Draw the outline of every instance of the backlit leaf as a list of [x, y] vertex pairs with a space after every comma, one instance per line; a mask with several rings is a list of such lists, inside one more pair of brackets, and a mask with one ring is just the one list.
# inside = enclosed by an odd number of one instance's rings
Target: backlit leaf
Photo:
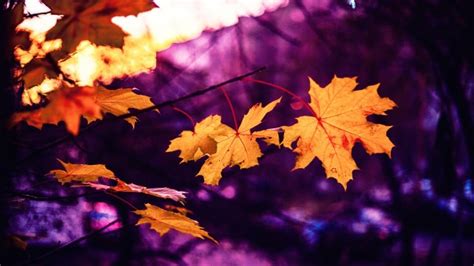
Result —
[[95, 100], [96, 87], [72, 87], [63, 82], [61, 88], [48, 94], [49, 103], [44, 107], [35, 110], [15, 113], [10, 120], [10, 125], [12, 126], [22, 121], [26, 121], [28, 125], [41, 129], [44, 124], [52, 124], [57, 125], [59, 122], [64, 121], [68, 130], [71, 134], [76, 135], [79, 133], [80, 122], [81, 116], [93, 117], [97, 119], [102, 118], [101, 109]]
[[[150, 97], [143, 95], [136, 94], [133, 90], [129, 88], [125, 89], [118, 89], [110, 90], [99, 86], [96, 91], [95, 98], [96, 104], [99, 105], [103, 114], [109, 113], [118, 116], [130, 113], [129, 112], [129, 109], [139, 109], [137, 110], [148, 108], [154, 106], [153, 102], [152, 102]], [[126, 119], [125, 120], [134, 127], [136, 122], [139, 118], [133, 116]], [[89, 123], [100, 118], [96, 117], [93, 117], [85, 116]]]
[[[390, 127], [385, 125], [377, 124], [367, 121], [367, 116], [374, 114], [385, 115], [385, 111], [393, 108], [397, 105], [388, 98], [380, 98], [377, 92], [378, 85], [373, 85], [361, 90], [354, 90], [357, 84], [354, 78], [342, 78], [334, 77], [331, 83], [323, 88], [310, 79], [310, 86], [309, 93], [311, 100], [309, 104], [315, 116], [302, 116], [297, 118], [297, 123], [291, 126], [282, 127], [284, 134], [283, 145], [298, 154], [294, 169], [304, 168], [317, 157], [322, 163], [328, 177], [335, 177], [346, 189], [348, 181], [352, 179], [352, 172], [358, 169], [351, 153], [356, 142], [360, 142], [369, 154], [378, 153], [385, 153], [390, 156], [391, 150], [394, 146], [386, 134]], [[293, 150], [292, 145], [296, 140], [296, 146]]]
[[213, 238], [199, 225], [197, 221], [193, 220], [186, 216], [181, 213], [166, 210], [148, 203], [145, 205], [147, 209], [134, 211], [140, 218], [136, 225], [146, 224], [150, 224], [151, 229], [155, 230], [157, 232], [162, 236], [168, 232], [172, 229], [178, 231], [182, 233], [188, 234], [201, 239], [207, 238], [217, 243], [217, 241]]
[[73, 52], [81, 41], [88, 40], [95, 44], [112, 46], [117, 47], [122, 47], [124, 42], [123, 38], [125, 35], [121, 28], [111, 22], [111, 19], [116, 16], [124, 16], [133, 15], [150, 10], [156, 6], [149, 0], [136, 0], [132, 1], [116, 0], [42, 0], [51, 10], [52, 14], [63, 16], [52, 29], [47, 32], [46, 40], [62, 38], [63, 42], [63, 47], [62, 52], [66, 54]]
[[53, 170], [48, 173], [58, 180], [62, 184], [73, 182], [97, 182], [100, 177], [111, 179], [115, 179], [115, 174], [110, 170], [105, 167], [105, 165], [99, 164], [94, 165], [82, 164], [76, 164], [66, 163], [60, 160], [58, 160], [63, 166], [64, 170]]
[[173, 139], [168, 147], [167, 152], [180, 151], [179, 158], [183, 159], [181, 162], [195, 161], [206, 155], [211, 155], [217, 151], [217, 142], [210, 135], [221, 135], [220, 131], [225, 131], [227, 127], [221, 123], [221, 117], [217, 115], [213, 115], [208, 117], [196, 124], [193, 131], [183, 131], [178, 138]]
[[217, 185], [222, 177], [222, 171], [224, 168], [238, 165], [242, 169], [249, 168], [258, 165], [258, 158], [263, 155], [257, 142], [257, 139], [264, 139], [267, 143], [274, 144], [278, 144], [278, 132], [274, 130], [264, 130], [253, 132], [250, 130], [260, 124], [267, 113], [273, 110], [276, 105], [281, 101], [278, 99], [263, 107], [260, 103], [253, 106], [244, 117], [237, 131], [227, 126], [223, 125], [216, 134], [209, 134], [217, 143], [217, 150], [207, 158], [197, 175], [203, 176], [205, 184], [213, 185]]

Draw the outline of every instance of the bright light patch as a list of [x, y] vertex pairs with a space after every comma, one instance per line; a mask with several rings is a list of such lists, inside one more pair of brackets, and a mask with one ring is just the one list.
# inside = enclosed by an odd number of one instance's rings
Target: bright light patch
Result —
[[[61, 70], [69, 77], [77, 81], [79, 85], [92, 85], [96, 81], [108, 84], [115, 78], [120, 78], [152, 70], [156, 65], [155, 53], [167, 49], [170, 45], [191, 40], [200, 36], [203, 31], [210, 30], [215, 30], [236, 24], [241, 16], [259, 16], [266, 12], [275, 10], [288, 4], [288, 0], [160, 0], [156, 2], [159, 7], [135, 16], [113, 18], [112, 22], [118, 25], [129, 35], [124, 39], [125, 43], [122, 49], [94, 45], [88, 41], [81, 42], [73, 55], [60, 63]], [[59, 16], [47, 15], [42, 15], [25, 21], [18, 27], [32, 31], [31, 38], [41, 42], [47, 30], [54, 26]], [[26, 11], [31, 14], [44, 12], [50, 10], [37, 0], [26, 0]], [[33, 50], [27, 51], [16, 51], [22, 63], [26, 63], [35, 55], [43, 55], [44, 51]], [[53, 47], [58, 49], [58, 43], [54, 43]]]

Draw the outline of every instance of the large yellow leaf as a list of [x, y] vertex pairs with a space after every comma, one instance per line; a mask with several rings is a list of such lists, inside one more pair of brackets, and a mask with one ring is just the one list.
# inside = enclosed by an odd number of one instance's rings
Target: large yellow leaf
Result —
[[278, 132], [274, 130], [264, 130], [253, 132], [250, 130], [260, 124], [267, 113], [273, 110], [276, 105], [280, 102], [280, 98], [263, 107], [260, 103], [253, 106], [244, 117], [237, 131], [223, 124], [216, 133], [209, 136], [217, 142], [217, 147], [216, 152], [210, 155], [206, 160], [197, 175], [203, 176], [205, 184], [213, 185], [217, 185], [222, 177], [222, 171], [224, 168], [238, 165], [242, 169], [249, 168], [258, 165], [258, 159], [262, 154], [257, 139], [263, 139], [268, 143], [278, 145]]
[[95, 100], [96, 87], [72, 87], [63, 82], [61, 88], [48, 94], [49, 103], [44, 107], [35, 110], [15, 113], [11, 118], [10, 125], [14, 125], [22, 121], [26, 121], [31, 126], [41, 129], [44, 124], [52, 124], [57, 125], [60, 121], [64, 121], [68, 131], [74, 135], [78, 135], [81, 116], [92, 117], [96, 119], [102, 118], [100, 107]]
[[99, 45], [105, 45], [117, 47], [122, 47], [124, 42], [123, 39], [125, 34], [119, 27], [111, 22], [111, 19], [116, 16], [121, 16], [136, 15], [141, 12], [147, 11], [155, 7], [152, 0], [136, 0], [132, 1], [118, 0], [42, 0], [51, 10], [52, 14], [61, 15], [63, 16], [52, 29], [48, 31], [46, 38], [48, 40], [61, 38], [63, 46], [62, 50], [63, 55], [73, 52], [81, 41], [88, 40]]
[[[95, 97], [96, 102], [100, 107], [103, 114], [109, 113], [118, 116], [123, 115], [129, 113], [129, 109], [133, 108], [138, 110], [148, 108], [154, 106], [153, 102], [152, 102], [150, 97], [142, 95], [136, 94], [131, 88], [110, 90], [99, 86], [97, 89]], [[126, 119], [126, 121], [134, 127], [136, 122], [138, 119], [134, 116]], [[89, 123], [96, 120], [100, 118], [95, 117], [91, 117], [85, 116]]]
[[97, 182], [100, 177], [111, 179], [115, 179], [115, 174], [111, 171], [101, 164], [94, 165], [80, 164], [76, 164], [66, 163], [60, 160], [59, 161], [62, 165], [65, 170], [53, 170], [48, 173], [58, 180], [62, 184], [75, 181], [78, 182]]
[[180, 151], [179, 159], [180, 157], [182, 159], [181, 163], [192, 160], [196, 161], [206, 155], [210, 155], [216, 152], [217, 148], [217, 142], [209, 135], [222, 135], [221, 131], [225, 131], [227, 127], [221, 123], [221, 117], [217, 115], [213, 115], [208, 117], [196, 124], [193, 131], [183, 131], [178, 138], [172, 140], [166, 152]]
[[358, 168], [351, 154], [355, 143], [360, 141], [368, 154], [379, 153], [385, 153], [390, 156], [394, 144], [389, 139], [386, 134], [391, 126], [372, 123], [367, 120], [367, 116], [374, 114], [385, 115], [385, 111], [393, 108], [397, 105], [388, 98], [380, 98], [377, 92], [378, 84], [370, 86], [361, 90], [354, 90], [357, 84], [354, 78], [339, 78], [335, 76], [329, 85], [323, 88], [318, 85], [310, 78], [310, 86], [309, 93], [311, 100], [309, 105], [313, 112], [314, 116], [302, 116], [297, 118], [297, 124], [282, 127], [284, 134], [283, 145], [288, 148], [292, 148], [292, 143], [297, 140], [296, 147], [292, 150], [298, 154], [294, 169], [305, 168], [316, 156], [321, 162], [328, 177], [333, 177], [346, 188], [348, 181], [352, 179], [352, 172]]
[[137, 225], [144, 224], [150, 224], [151, 229], [152, 229], [159, 233], [161, 236], [165, 234], [171, 229], [203, 239], [207, 238], [217, 243], [217, 241], [213, 238], [200, 226], [197, 221], [191, 219], [180, 213], [169, 211], [147, 203], [145, 205], [147, 209], [134, 211], [137, 214], [141, 217], [137, 223]]

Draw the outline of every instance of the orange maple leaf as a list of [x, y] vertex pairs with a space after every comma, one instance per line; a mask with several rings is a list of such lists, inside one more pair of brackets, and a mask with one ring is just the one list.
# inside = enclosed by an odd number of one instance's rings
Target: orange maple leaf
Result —
[[378, 153], [385, 153], [390, 156], [394, 145], [386, 135], [391, 126], [372, 123], [367, 120], [367, 116], [374, 114], [385, 115], [385, 111], [393, 108], [397, 105], [388, 98], [380, 98], [377, 92], [379, 84], [373, 85], [361, 90], [354, 90], [357, 84], [354, 78], [339, 78], [335, 76], [329, 85], [322, 88], [309, 77], [310, 85], [309, 94], [311, 99], [308, 107], [312, 112], [314, 116], [302, 116], [297, 118], [297, 124], [282, 127], [284, 134], [283, 145], [291, 150], [293, 142], [297, 141], [296, 146], [293, 151], [298, 154], [294, 169], [305, 168], [316, 156], [321, 162], [328, 177], [335, 177], [346, 189], [348, 181], [352, 179], [352, 172], [358, 169], [351, 153], [356, 142], [360, 142], [369, 154]]
[[71, 86], [63, 81], [61, 88], [48, 94], [48, 98], [49, 102], [46, 106], [33, 111], [19, 112], [14, 114], [9, 122], [11, 126], [23, 121], [32, 126], [41, 129], [44, 124], [52, 124], [56, 125], [61, 121], [65, 122], [67, 130], [73, 135], [77, 135], [79, 131], [81, 116], [93, 117], [98, 119], [102, 118], [101, 109], [95, 100], [96, 87], [83, 87]]
[[[19, 112], [14, 114], [11, 119], [10, 124], [12, 126], [22, 121], [26, 121], [30, 125], [35, 127], [41, 129], [44, 124], [53, 124], [57, 125], [60, 121], [64, 121], [69, 132], [76, 136], [79, 131], [81, 115], [83, 116], [90, 122], [103, 118], [103, 114], [109, 113], [117, 116], [129, 113], [129, 109], [142, 109], [154, 106], [150, 97], [143, 95], [136, 94], [132, 89], [121, 89], [109, 90], [100, 86], [96, 87], [71, 87], [65, 81], [60, 81], [60, 88], [48, 94], [49, 104], [42, 108], [32, 111]], [[134, 116], [124, 119], [134, 127], [138, 118]]]

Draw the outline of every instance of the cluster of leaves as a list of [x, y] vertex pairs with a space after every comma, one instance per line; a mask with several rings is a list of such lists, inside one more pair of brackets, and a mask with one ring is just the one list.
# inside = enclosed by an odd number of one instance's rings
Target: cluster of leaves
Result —
[[[307, 167], [316, 157], [320, 160], [328, 177], [333, 177], [346, 188], [348, 183], [352, 178], [352, 172], [358, 169], [352, 155], [352, 150], [356, 142], [361, 142], [368, 154], [379, 153], [385, 153], [390, 156], [393, 145], [386, 134], [391, 127], [367, 121], [367, 117], [374, 114], [385, 115], [385, 111], [389, 110], [396, 106], [394, 102], [387, 98], [381, 98], [377, 92], [378, 84], [359, 90], [354, 90], [357, 85], [355, 78], [342, 78], [334, 77], [330, 84], [322, 88], [310, 78], [310, 85], [309, 92], [310, 100], [309, 104], [297, 95], [297, 97], [311, 114], [310, 116], [300, 116], [294, 125], [252, 132], [251, 129], [259, 125], [264, 117], [279, 103], [280, 99], [274, 101], [263, 107], [260, 103], [252, 107], [243, 118], [239, 127], [235, 129], [221, 123], [221, 117], [217, 115], [210, 116], [196, 124], [193, 131], [185, 131], [177, 138], [171, 141], [168, 152], [179, 151], [182, 162], [195, 161], [205, 156], [208, 156], [197, 176], [204, 176], [204, 183], [211, 185], [217, 185], [222, 177], [221, 173], [224, 168], [237, 165], [242, 169], [248, 168], [258, 165], [258, 159], [262, 154], [256, 139], [263, 139], [267, 144], [280, 145], [293, 150], [297, 155], [294, 169], [301, 169]], [[278, 130], [283, 131], [283, 140], [279, 141]]]
[[[98, 83], [91, 86], [82, 86], [63, 73], [57, 62], [65, 59], [73, 53], [81, 42], [86, 40], [96, 44], [122, 48], [124, 41], [125, 33], [111, 21], [112, 17], [134, 15], [156, 7], [152, 0], [124, 1], [100, 0], [72, 0], [68, 1], [50, 0], [42, 0], [51, 10], [51, 14], [62, 16], [57, 24], [46, 33], [45, 41], [61, 39], [62, 48], [43, 53], [38, 47], [45, 44], [30, 39], [30, 33], [18, 30], [13, 39], [13, 46], [31, 51], [31, 47], [35, 46], [34, 53], [25, 61], [21, 61], [20, 78], [24, 90], [29, 90], [44, 83], [50, 86], [41, 100], [28, 100], [39, 105], [33, 110], [16, 112], [11, 119], [12, 127], [24, 120], [28, 125], [41, 129], [44, 124], [57, 124], [64, 122], [68, 131], [75, 136], [79, 133], [81, 118], [85, 118], [88, 123], [101, 119], [106, 113], [118, 116], [128, 114], [130, 109], [143, 109], [153, 107], [153, 103], [149, 97], [137, 94], [129, 88], [111, 90], [105, 88]], [[64, 169], [51, 170], [49, 175], [55, 178], [62, 184], [72, 183], [76, 186], [87, 187], [110, 192], [131, 193], [140, 193], [164, 199], [169, 199], [183, 203], [185, 197], [184, 192], [166, 188], [149, 188], [123, 181], [103, 165], [72, 164], [60, 161]], [[134, 210], [141, 217], [136, 224], [148, 224], [161, 235], [172, 229], [201, 238], [205, 237], [215, 241], [197, 222], [187, 217], [188, 210], [178, 207], [165, 209], [147, 203], [144, 210]], [[13, 11], [14, 15], [13, 27], [17, 27], [23, 20], [24, 2], [18, 2]], [[134, 127], [138, 119], [134, 116], [127, 116], [126, 121]]]
[[[43, 0], [42, 2], [50, 8], [53, 15], [62, 15], [56, 25], [46, 33], [45, 41], [60, 39], [62, 44], [61, 49], [51, 51], [47, 53], [33, 53], [27, 61], [21, 63], [20, 79], [23, 83], [23, 90], [27, 91], [45, 82], [52, 80], [56, 81], [41, 99], [33, 99], [32, 103], [49, 103], [44, 107], [40, 104], [33, 110], [18, 112], [11, 119], [12, 126], [22, 121], [26, 121], [30, 125], [41, 129], [44, 124], [57, 124], [63, 120], [69, 132], [76, 136], [79, 132], [80, 120], [83, 115], [89, 122], [102, 119], [103, 115], [109, 113], [116, 116], [127, 114], [130, 108], [141, 109], [154, 106], [149, 97], [137, 94], [130, 88], [111, 90], [106, 89], [97, 82], [91, 86], [82, 86], [63, 73], [59, 67], [58, 62], [67, 58], [73, 53], [81, 42], [86, 40], [99, 45], [105, 45], [119, 48], [123, 46], [125, 34], [119, 27], [112, 23], [111, 19], [116, 16], [136, 15], [156, 7], [152, 0], [140, 0], [131, 2], [104, 0], [71, 1]], [[38, 41], [31, 42], [29, 34], [16, 34], [14, 46], [27, 49]], [[21, 23], [24, 3], [20, 2], [15, 9], [16, 18], [14, 27]], [[137, 117], [130, 117], [125, 120], [135, 127]]]
[[[185, 199], [185, 192], [164, 187], [160, 188], [148, 188], [131, 183], [127, 183], [123, 181], [104, 165], [100, 164], [95, 165], [79, 164], [73, 164], [60, 161], [64, 169], [53, 170], [48, 173], [63, 184], [69, 183], [80, 184], [76, 186], [93, 188], [112, 192], [127, 193], [140, 193], [164, 199], [169, 199], [181, 202]], [[140, 216], [140, 218], [136, 225], [145, 224], [150, 224], [151, 228], [162, 235], [172, 229], [201, 238], [206, 238], [215, 241], [196, 221], [191, 219], [186, 216], [187, 210], [180, 208], [170, 208], [171, 210], [167, 210], [151, 204], [145, 203], [146, 208], [142, 210], [136, 210], [133, 212]], [[116, 183], [114, 185], [109, 185], [99, 182], [103, 180]], [[178, 209], [177, 213], [174, 209]]]
[[[226, 167], [239, 166], [241, 170], [259, 165], [258, 159], [263, 155], [257, 140], [261, 139], [268, 144], [291, 149], [297, 156], [294, 169], [306, 168], [316, 157], [321, 161], [327, 176], [336, 178], [345, 188], [357, 166], [351, 154], [356, 142], [360, 142], [368, 153], [385, 153], [390, 156], [393, 145], [386, 134], [390, 127], [370, 122], [366, 118], [372, 114], [381, 115], [397, 105], [389, 99], [380, 97], [377, 92], [378, 84], [356, 91], [356, 78], [335, 78], [324, 89], [310, 78], [309, 103], [286, 89], [282, 90], [297, 98], [310, 114], [298, 117], [293, 125], [261, 130], [254, 130], [280, 102], [281, 98], [273, 101], [264, 106], [259, 103], [250, 108], [238, 126], [234, 114], [234, 128], [223, 123], [220, 115], [212, 115], [195, 124], [193, 131], [183, 131], [180, 136], [172, 140], [166, 152], [180, 151], [182, 162], [195, 161], [206, 158], [197, 176], [203, 176], [205, 184], [217, 186], [222, 176], [222, 172]], [[105, 88], [98, 83], [91, 86], [82, 86], [62, 73], [57, 62], [70, 56], [81, 42], [87, 40], [96, 44], [121, 47], [125, 35], [119, 27], [110, 22], [113, 16], [137, 15], [154, 7], [153, 1], [139, 0], [130, 2], [107, 0], [42, 0], [51, 9], [51, 13], [61, 15], [61, 20], [46, 34], [45, 41], [61, 39], [63, 48], [45, 53], [37, 53], [27, 62], [23, 62], [20, 75], [26, 90], [52, 79], [55, 85], [55, 89], [45, 94], [37, 109], [15, 113], [11, 120], [12, 126], [24, 120], [29, 125], [42, 129], [43, 125], [64, 122], [68, 131], [74, 135], [79, 134], [81, 118], [85, 118], [88, 123], [101, 119], [106, 113], [118, 116], [126, 115], [128, 121], [133, 127], [138, 119], [128, 115], [130, 109], [151, 109], [155, 106], [149, 97], [137, 94], [131, 89], [126, 88], [111, 90]], [[180, 202], [184, 200], [184, 192], [166, 188], [149, 188], [123, 181], [103, 165], [72, 164], [61, 162], [64, 170], [52, 170], [49, 174], [63, 184], [72, 183], [76, 186], [87, 187], [112, 193], [139, 193]], [[137, 224], [148, 224], [161, 235], [172, 229], [197, 237], [215, 240], [195, 221], [187, 217], [186, 209], [172, 208], [165, 209], [146, 203], [145, 209], [133, 211], [141, 217]], [[23, 13], [23, 3], [18, 3], [18, 12]], [[26, 41], [17, 40], [16, 46], [26, 45]], [[15, 28], [22, 19], [16, 19]], [[283, 139], [278, 135], [283, 132]]]

